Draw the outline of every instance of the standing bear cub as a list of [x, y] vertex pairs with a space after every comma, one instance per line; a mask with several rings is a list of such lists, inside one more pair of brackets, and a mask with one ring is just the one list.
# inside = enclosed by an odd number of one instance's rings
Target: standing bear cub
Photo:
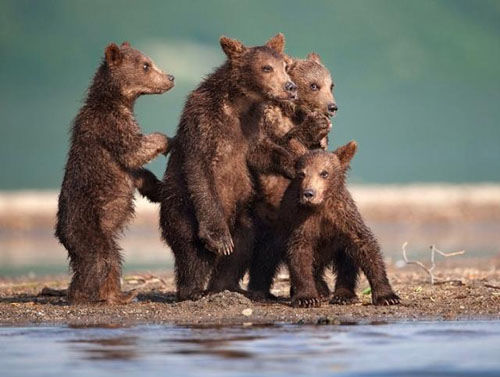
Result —
[[[238, 278], [245, 269], [252, 254], [254, 234], [249, 209], [254, 190], [246, 159], [249, 146], [258, 135], [258, 130], [249, 126], [248, 118], [256, 106], [266, 100], [292, 99], [296, 97], [296, 88], [285, 71], [286, 63], [283, 53], [285, 41], [283, 35], [278, 34], [262, 46], [248, 47], [236, 40], [224, 37], [219, 40], [228, 60], [206, 78], [189, 96], [185, 104], [163, 182], [160, 221], [163, 238], [171, 248], [175, 257], [177, 296], [179, 300], [198, 299], [204, 292], [207, 281], [209, 293], [226, 290], [239, 291]], [[219, 272], [230, 271], [228, 275]]]
[[284, 238], [286, 246], [285, 258], [289, 267], [292, 291], [292, 305], [300, 307], [318, 306], [320, 302], [320, 293], [317, 286], [317, 277], [323, 276], [325, 269], [332, 264], [337, 277], [331, 304], [347, 303], [356, 300], [355, 290], [360, 269], [366, 275], [372, 290], [372, 302], [376, 305], [390, 305], [399, 303], [399, 298], [393, 291], [388, 280], [379, 245], [371, 231], [365, 224], [351, 196], [345, 186], [345, 178], [350, 162], [357, 148], [356, 142], [351, 142], [331, 153], [320, 150], [310, 151], [300, 158], [296, 165], [297, 174], [284, 195], [280, 210], [281, 234]]
[[105, 58], [94, 77], [84, 104], [74, 121], [70, 149], [59, 199], [56, 230], [56, 235], [68, 252], [73, 275], [68, 292], [68, 300], [72, 303], [127, 303], [135, 297], [134, 293], [122, 293], [120, 284], [121, 270], [121, 257], [117, 239], [125, 224], [132, 216], [134, 211], [133, 200], [134, 190], [150, 183], [154, 175], [141, 167], [161, 153], [167, 153], [169, 146], [167, 137], [159, 133], [143, 135], [133, 115], [134, 102], [142, 94], [160, 94], [174, 87], [174, 78], [158, 69], [149, 58], [125, 42], [120, 47], [113, 43], [105, 49]]
[[[319, 55], [311, 52], [306, 59], [289, 59], [288, 72], [298, 89], [298, 98], [293, 106], [288, 103], [264, 103], [263, 107], [260, 127], [264, 130], [270, 139], [277, 139], [293, 154], [293, 162], [309, 150], [320, 148], [326, 149], [328, 141], [327, 135], [331, 128], [329, 117], [334, 115], [338, 109], [333, 92], [334, 83], [331, 74], [321, 61]], [[256, 240], [254, 248], [254, 253], [249, 271], [249, 282], [248, 289], [254, 299], [277, 299], [270, 292], [273, 280], [282, 261], [283, 255], [279, 247], [275, 247], [274, 242], [278, 222], [278, 214], [281, 201], [290, 181], [287, 177], [269, 173], [263, 174], [256, 171], [255, 178], [256, 196], [252, 207], [256, 233]], [[324, 296], [329, 296], [329, 291], [327, 285], [322, 279], [318, 279], [323, 288], [320, 293]]]

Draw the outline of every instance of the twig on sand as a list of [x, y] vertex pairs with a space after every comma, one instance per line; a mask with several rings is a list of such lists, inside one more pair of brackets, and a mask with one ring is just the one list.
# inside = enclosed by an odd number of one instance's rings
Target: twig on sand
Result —
[[437, 282], [433, 272], [436, 266], [435, 261], [435, 254], [437, 253], [445, 257], [448, 257], [465, 254], [465, 250], [461, 250], [459, 251], [446, 253], [438, 249], [433, 245], [430, 246], [431, 258], [431, 266], [427, 267], [424, 263], [416, 260], [410, 260], [407, 258], [406, 247], [409, 244], [406, 241], [402, 246], [403, 258], [406, 264], [412, 264], [416, 265], [420, 267], [427, 272], [430, 277], [430, 282], [432, 286], [438, 283], [444, 283], [442, 282]]

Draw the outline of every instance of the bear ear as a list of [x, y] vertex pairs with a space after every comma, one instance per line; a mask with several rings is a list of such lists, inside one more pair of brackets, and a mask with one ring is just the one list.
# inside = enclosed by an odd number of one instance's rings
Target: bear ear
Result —
[[355, 141], [351, 141], [345, 145], [338, 148], [333, 152], [339, 159], [342, 167], [344, 168], [348, 167], [357, 150], [357, 142]]
[[246, 48], [241, 42], [235, 39], [232, 39], [225, 36], [220, 37], [220, 44], [223, 50], [227, 57], [231, 60], [239, 58], [244, 52], [245, 52]]
[[294, 59], [291, 57], [285, 54], [284, 55], [284, 59], [287, 66], [287, 70], [289, 70], [294, 63]]
[[320, 56], [317, 53], [313, 52], [312, 52], [307, 55], [307, 60], [309, 60], [315, 62], [319, 64], [322, 64]]
[[273, 37], [266, 42], [266, 46], [273, 49], [278, 52], [282, 54], [284, 53], [285, 43], [285, 38], [283, 34], [279, 33]]
[[124, 41], [121, 45], [121, 47], [131, 47], [130, 43], [128, 41]]
[[105, 52], [105, 57], [106, 61], [109, 66], [116, 66], [120, 64], [122, 60], [122, 54], [119, 47], [114, 43], [111, 43], [106, 47]]

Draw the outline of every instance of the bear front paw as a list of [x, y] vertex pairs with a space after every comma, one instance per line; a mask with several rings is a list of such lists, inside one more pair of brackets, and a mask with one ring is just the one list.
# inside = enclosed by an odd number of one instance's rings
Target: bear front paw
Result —
[[269, 292], [263, 291], [254, 291], [251, 290], [247, 291], [247, 297], [253, 301], [263, 302], [270, 301], [274, 302], [278, 301], [278, 297]]
[[310, 297], [304, 296], [300, 296], [302, 297], [297, 297], [293, 298], [291, 303], [293, 307], [303, 308], [307, 308], [320, 307], [321, 305], [321, 300], [319, 297], [309, 296]]
[[150, 134], [151, 139], [155, 146], [158, 154], [166, 154], [169, 148], [169, 140], [167, 136], [161, 133], [157, 132]]
[[358, 302], [358, 298], [356, 296], [352, 297], [348, 297], [334, 294], [330, 301], [330, 304], [337, 305], [344, 305], [353, 304]]
[[396, 305], [400, 303], [400, 298], [395, 293], [391, 292], [392, 293], [381, 295], [375, 295], [372, 297], [372, 301], [374, 305], [381, 306]]
[[229, 255], [233, 252], [234, 248], [234, 244], [230, 233], [228, 229], [212, 229], [205, 227], [200, 226], [199, 237], [204, 243], [206, 248], [211, 251], [218, 254], [223, 255]]
[[332, 124], [329, 118], [322, 114], [317, 113], [313, 112], [306, 118], [304, 130], [303, 141], [307, 144], [316, 144], [321, 142], [328, 134], [332, 127]]
[[354, 291], [350, 289], [346, 288], [337, 288], [334, 292], [332, 297], [330, 301], [330, 304], [339, 305], [343, 305], [350, 304], [358, 302], [358, 299]]

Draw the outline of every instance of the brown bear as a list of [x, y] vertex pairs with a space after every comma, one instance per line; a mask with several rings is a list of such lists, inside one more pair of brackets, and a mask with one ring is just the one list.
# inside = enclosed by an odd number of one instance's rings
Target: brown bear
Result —
[[357, 299], [355, 290], [360, 269], [365, 274], [371, 287], [373, 305], [390, 305], [399, 303], [399, 298], [393, 291], [388, 280], [380, 248], [374, 236], [363, 220], [350, 194], [346, 188], [345, 178], [350, 162], [356, 151], [358, 145], [354, 142], [350, 142], [331, 153], [320, 150], [310, 151], [300, 158], [296, 167], [296, 177], [291, 183], [285, 193], [279, 211], [279, 235], [285, 250], [285, 258], [289, 269], [292, 291], [292, 305], [299, 307], [319, 306], [320, 302], [316, 276], [323, 276], [326, 267], [332, 266], [337, 278], [331, 303], [346, 303]]
[[72, 128], [71, 144], [60, 194], [55, 235], [67, 250], [73, 275], [68, 291], [69, 303], [127, 303], [135, 297], [134, 293], [122, 293], [120, 284], [121, 270], [121, 257], [117, 239], [125, 224], [134, 215], [133, 196], [136, 185], [140, 188], [149, 181], [151, 173], [141, 167], [161, 153], [167, 153], [169, 141], [165, 135], [158, 133], [143, 135], [134, 117], [133, 110], [135, 100], [142, 94], [160, 94], [174, 87], [174, 77], [161, 71], [149, 57], [124, 42], [121, 46], [111, 43], [105, 50], [105, 57], [95, 75], [84, 104], [74, 121]]
[[[298, 99], [295, 106], [283, 102], [279, 104], [267, 103], [262, 111], [261, 126], [272, 140], [277, 138], [285, 141], [288, 149], [292, 152], [296, 159], [309, 150], [317, 148], [327, 149], [327, 135], [331, 127], [331, 123], [328, 118], [334, 115], [338, 109], [333, 92], [334, 85], [330, 72], [322, 63], [319, 55], [312, 53], [305, 59], [290, 59], [288, 70], [290, 76], [298, 87]], [[256, 239], [253, 256], [249, 272], [250, 277], [248, 289], [252, 297], [256, 299], [276, 299], [269, 291], [278, 267], [282, 261], [282, 253], [272, 245], [276, 232], [278, 211], [282, 197], [290, 182], [287, 177], [274, 174], [263, 174], [258, 171], [255, 177], [257, 195], [253, 207], [253, 214], [256, 230]], [[328, 287], [321, 277], [318, 284], [322, 286], [321, 294], [325, 297], [329, 295]]]
[[251, 255], [254, 235], [252, 223], [248, 210], [254, 192], [246, 158], [249, 144], [258, 134], [258, 130], [247, 127], [253, 108], [263, 101], [271, 99], [292, 99], [296, 97], [296, 88], [285, 70], [284, 37], [279, 33], [262, 46], [248, 47], [236, 40], [225, 37], [220, 38], [220, 44], [227, 57], [227, 61], [206, 79], [187, 98], [163, 181], [160, 220], [163, 238], [174, 252], [178, 300], [197, 299], [203, 294], [208, 278], [212, 277], [207, 290], [214, 292], [226, 289], [239, 290], [231, 275], [222, 280], [217, 280], [218, 271], [228, 265], [235, 266], [231, 273], [239, 276]]

